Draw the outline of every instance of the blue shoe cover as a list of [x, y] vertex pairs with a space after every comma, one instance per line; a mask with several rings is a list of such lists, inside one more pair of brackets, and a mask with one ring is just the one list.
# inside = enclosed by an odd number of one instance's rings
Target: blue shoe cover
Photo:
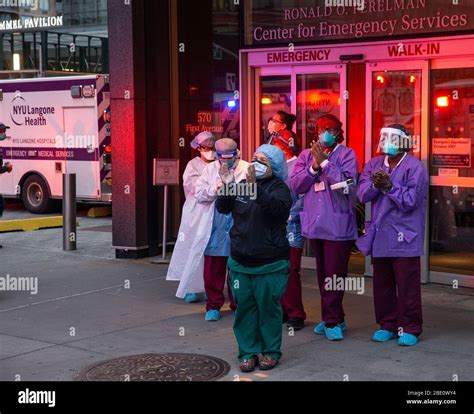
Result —
[[[313, 331], [315, 334], [320, 335], [324, 335], [325, 333], [325, 322], [321, 322], [320, 324], [316, 325]], [[347, 326], [346, 322], [341, 323], [339, 326], [343, 332], [347, 331]]]
[[344, 339], [343, 333], [341, 328], [339, 324], [333, 328], [329, 328], [325, 327], [324, 331], [328, 340], [331, 341], [340, 341]]
[[207, 321], [214, 322], [218, 321], [221, 319], [221, 315], [220, 311], [216, 310], [211, 310], [206, 312], [205, 320]]
[[415, 346], [418, 342], [418, 338], [415, 336], [411, 334], [406, 333], [402, 335], [399, 340], [398, 343], [400, 346], [408, 346], [406, 347]]
[[389, 342], [389, 341], [398, 337], [398, 334], [395, 332], [393, 332], [385, 330], [379, 330], [374, 333], [374, 334], [372, 338], [372, 341], [380, 343]]
[[198, 294], [194, 293], [188, 293], [190, 294], [186, 294], [184, 299], [185, 301], [186, 302], [192, 304], [190, 303], [195, 303], [199, 302], [199, 299]]

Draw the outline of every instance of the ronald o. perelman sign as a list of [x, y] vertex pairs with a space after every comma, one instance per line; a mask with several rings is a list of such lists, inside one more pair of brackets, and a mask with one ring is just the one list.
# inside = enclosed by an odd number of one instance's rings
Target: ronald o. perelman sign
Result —
[[294, 43], [303, 43], [342, 40], [362, 40], [378, 38], [391, 38], [431, 34], [436, 35], [458, 32], [474, 31], [474, 1], [440, 0], [365, 0], [361, 3], [357, 0], [302, 0], [293, 3], [299, 7], [283, 7], [292, 1], [276, 1], [271, 3], [261, 0], [248, 0], [246, 4], [245, 39], [247, 45], [260, 45]]

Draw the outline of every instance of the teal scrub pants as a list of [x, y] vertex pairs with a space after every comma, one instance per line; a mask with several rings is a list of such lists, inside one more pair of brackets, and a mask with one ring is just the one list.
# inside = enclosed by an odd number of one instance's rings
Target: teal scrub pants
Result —
[[281, 358], [282, 330], [282, 322], [283, 314], [281, 304], [281, 299], [284, 294], [288, 280], [290, 265], [288, 260], [282, 260], [259, 267], [244, 267], [230, 257], [229, 263], [231, 286], [232, 291], [237, 307], [234, 324], [234, 333], [238, 344], [240, 361], [262, 354], [278, 360]]

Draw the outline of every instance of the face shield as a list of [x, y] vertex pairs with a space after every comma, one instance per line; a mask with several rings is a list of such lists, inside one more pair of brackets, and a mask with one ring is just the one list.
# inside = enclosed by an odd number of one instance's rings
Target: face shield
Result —
[[406, 151], [412, 149], [412, 142], [411, 138], [402, 131], [398, 129], [392, 128], [383, 128], [381, 131], [378, 152], [382, 153], [390, 157], [395, 157], [402, 151]]
[[229, 167], [227, 168], [232, 168], [234, 166], [237, 159], [239, 153], [237, 149], [227, 152], [221, 152], [217, 151], [216, 156], [217, 154], [217, 158], [221, 164], [222, 165], [226, 165]]

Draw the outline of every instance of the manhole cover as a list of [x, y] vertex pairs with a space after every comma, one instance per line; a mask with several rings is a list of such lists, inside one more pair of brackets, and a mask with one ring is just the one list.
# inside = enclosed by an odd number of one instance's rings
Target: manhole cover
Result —
[[78, 381], [118, 381], [122, 382], [127, 381], [214, 381], [223, 377], [229, 373], [231, 367], [225, 361], [212, 357], [204, 355], [186, 354], [145, 354], [114, 359], [96, 364], [83, 370], [78, 376]]

